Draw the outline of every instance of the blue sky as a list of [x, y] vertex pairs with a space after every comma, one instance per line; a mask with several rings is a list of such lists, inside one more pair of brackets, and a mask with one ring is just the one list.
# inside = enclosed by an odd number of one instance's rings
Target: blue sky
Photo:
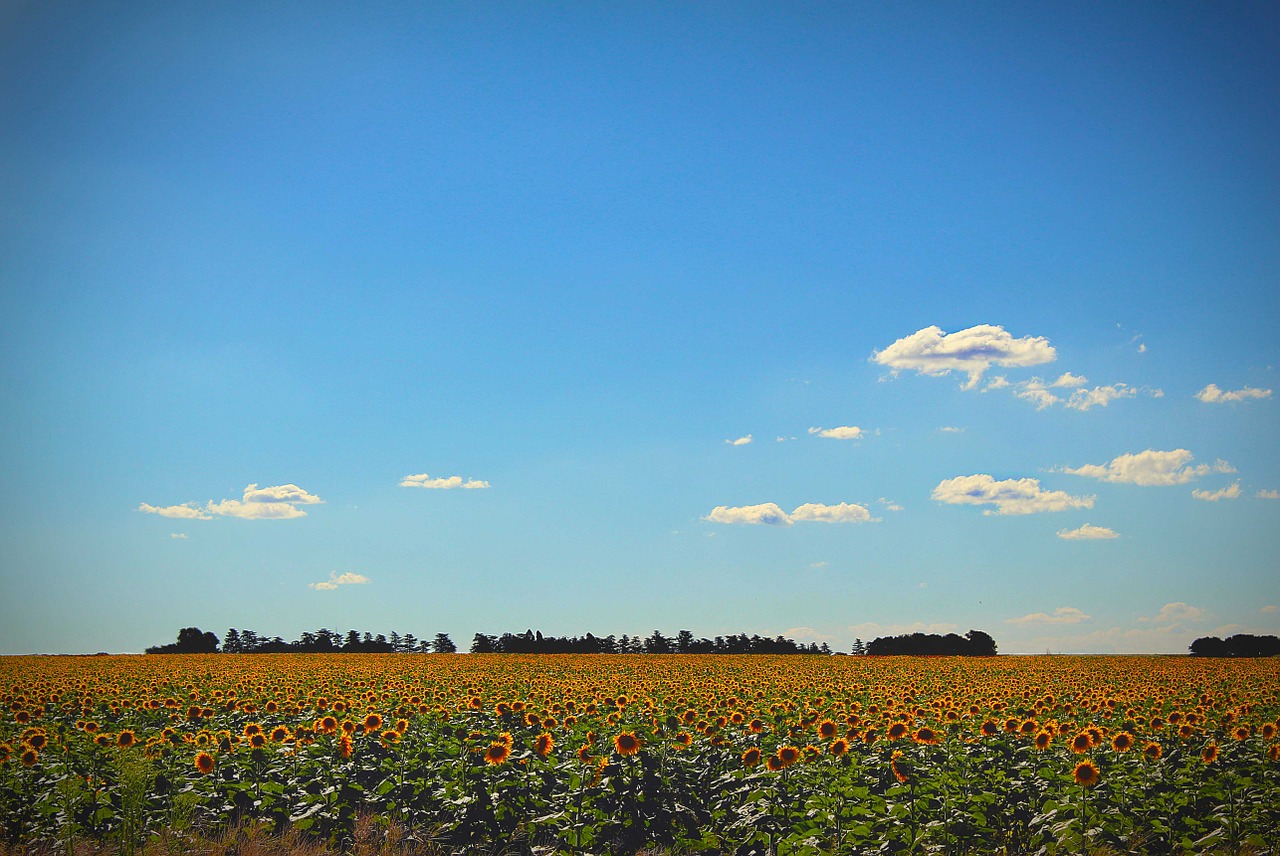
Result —
[[0, 653], [130, 651], [172, 640], [181, 626], [296, 636], [319, 627], [454, 636], [536, 627], [547, 633], [780, 633], [846, 650], [855, 637], [984, 628], [1006, 652], [1179, 652], [1201, 634], [1280, 633], [1280, 461], [1276, 380], [1280, 287], [1280, 15], [1273, 4], [382, 4], [93, 5], [15, 2], [0, 10], [0, 455]]

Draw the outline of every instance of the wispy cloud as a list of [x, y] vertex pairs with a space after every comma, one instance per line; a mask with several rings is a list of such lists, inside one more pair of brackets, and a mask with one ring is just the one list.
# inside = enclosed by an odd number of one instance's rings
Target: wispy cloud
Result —
[[1247, 387], [1233, 391], [1224, 391], [1215, 384], [1210, 383], [1195, 394], [1195, 398], [1205, 403], [1231, 403], [1244, 401], [1250, 399], [1265, 399], [1271, 397], [1272, 389], [1266, 389]]
[[861, 438], [864, 432], [859, 426], [840, 426], [828, 429], [820, 427], [811, 427], [807, 430], [809, 435], [815, 435], [824, 438], [842, 440], [855, 440]]
[[184, 540], [188, 538], [187, 534], [183, 533], [170, 533], [170, 539]]
[[339, 586], [368, 584], [372, 581], [362, 574], [347, 572], [339, 575], [331, 571], [329, 580], [307, 584], [310, 589], [325, 591], [336, 590]]
[[1276, 613], [1280, 610], [1280, 606], [1273, 604], [1269, 604], [1261, 607], [1260, 611], [1265, 614], [1272, 614]]
[[1260, 489], [1256, 494], [1256, 498], [1263, 499], [1280, 499], [1280, 490], [1272, 489]]
[[878, 522], [863, 505], [842, 502], [834, 505], [811, 503], [801, 504], [789, 514], [775, 503], [770, 502], [756, 505], [735, 507], [717, 506], [704, 519], [715, 523], [788, 526], [796, 522], [851, 523]]
[[1194, 455], [1186, 449], [1176, 449], [1169, 451], [1146, 450], [1142, 452], [1122, 454], [1106, 464], [1087, 464], [1077, 468], [1065, 467], [1058, 470], [1064, 473], [1089, 477], [1105, 481], [1150, 486], [1174, 485], [1187, 483], [1210, 473], [1232, 473], [1236, 470], [1220, 458], [1214, 465], [1205, 464], [1191, 465]]
[[227, 499], [216, 502], [211, 500], [202, 505], [193, 502], [163, 507], [142, 503], [138, 507], [139, 511], [177, 519], [208, 520], [216, 516], [234, 517], [244, 519], [290, 519], [307, 516], [299, 505], [323, 504], [323, 500], [293, 484], [260, 488], [254, 482], [245, 488], [241, 499]]
[[899, 512], [903, 510], [903, 506], [895, 502], [884, 497], [881, 497], [876, 501], [888, 511], [895, 512]]
[[1064, 606], [1054, 610], [1052, 614], [1041, 612], [1031, 613], [1022, 617], [1007, 619], [1006, 623], [1023, 626], [1034, 625], [1064, 625], [1075, 624], [1090, 621], [1091, 616], [1076, 608]]
[[890, 369], [894, 375], [903, 370], [912, 370], [924, 375], [941, 376], [957, 370], [969, 376], [963, 388], [972, 389], [979, 382], [984, 372], [991, 366], [1022, 367], [1042, 364], [1056, 360], [1056, 352], [1045, 337], [1029, 337], [1015, 338], [1000, 326], [978, 325], [952, 334], [946, 333], [936, 326], [931, 326], [899, 339], [882, 350], [875, 351], [871, 360]]
[[468, 478], [465, 482], [461, 476], [440, 477], [434, 478], [425, 473], [420, 474], [408, 475], [403, 478], [399, 484], [403, 487], [411, 487], [429, 489], [485, 489], [490, 487], [490, 483], [486, 481]]
[[994, 510], [984, 508], [984, 514], [1015, 515], [1059, 511], [1075, 508], [1092, 508], [1094, 496], [1072, 496], [1064, 491], [1041, 490], [1039, 480], [1032, 478], [996, 480], [989, 474], [976, 474], [943, 480], [933, 491], [932, 498], [943, 503], [962, 505], [992, 505]]
[[962, 427], [946, 426], [942, 426], [938, 430], [943, 433], [963, 433], [965, 429]]
[[726, 439], [724, 443], [734, 446], [740, 446], [749, 444], [753, 441], [753, 437], [750, 433], [735, 439]]
[[1198, 489], [1193, 489], [1192, 496], [1199, 500], [1215, 502], [1225, 499], [1237, 499], [1241, 494], [1240, 482], [1237, 481], [1228, 487], [1213, 491]]
[[1114, 539], [1119, 537], [1118, 533], [1108, 528], [1085, 524], [1078, 528], [1071, 530], [1061, 530], [1057, 532], [1057, 537], [1067, 540], [1097, 540]]
[[1205, 611], [1198, 607], [1192, 606], [1184, 602], [1167, 603], [1152, 617], [1138, 617], [1140, 622], [1164, 625], [1180, 624], [1184, 622], [1200, 620], [1205, 617]]

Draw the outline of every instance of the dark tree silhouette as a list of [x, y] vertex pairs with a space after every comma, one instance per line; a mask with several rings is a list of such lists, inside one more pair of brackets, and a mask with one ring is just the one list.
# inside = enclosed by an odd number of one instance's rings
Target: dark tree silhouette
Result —
[[1280, 637], [1273, 635], [1236, 634], [1224, 640], [1218, 637], [1202, 637], [1193, 641], [1189, 647], [1189, 652], [1192, 656], [1209, 657], [1266, 657], [1280, 655]]
[[176, 642], [167, 645], [147, 647], [146, 654], [198, 653], [214, 653], [218, 651], [219, 641], [218, 637], [212, 632], [202, 632], [197, 626], [180, 629]]

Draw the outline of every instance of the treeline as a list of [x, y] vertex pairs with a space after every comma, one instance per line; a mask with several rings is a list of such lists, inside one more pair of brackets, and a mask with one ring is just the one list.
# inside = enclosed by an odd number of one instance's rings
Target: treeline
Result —
[[229, 629], [222, 641], [213, 633], [191, 627], [180, 630], [176, 643], [146, 648], [146, 653], [155, 654], [182, 653], [332, 653], [340, 652], [357, 653], [456, 653], [457, 647], [446, 633], [437, 633], [433, 640], [419, 639], [414, 635], [393, 632], [388, 635], [350, 630], [343, 634], [324, 628], [311, 632], [304, 632], [297, 640], [287, 641], [278, 636], [264, 636], [252, 630]]
[[608, 654], [804, 654], [829, 655], [833, 653], [826, 643], [805, 645], [779, 635], [773, 638], [742, 634], [718, 636], [713, 639], [696, 638], [690, 630], [681, 630], [673, 637], [667, 637], [657, 630], [647, 637], [625, 635], [600, 637], [590, 634], [567, 637], [545, 636], [539, 631], [527, 630], [523, 633], [503, 633], [499, 635], [475, 633], [469, 653], [553, 653]]
[[990, 634], [977, 630], [970, 630], [963, 636], [951, 632], [945, 635], [917, 633], [875, 639], [866, 645], [865, 652], [869, 656], [886, 655], [931, 655], [954, 656], [993, 656], [997, 654], [997, 646]]
[[1193, 641], [1189, 647], [1189, 652], [1192, 656], [1213, 657], [1264, 657], [1280, 655], [1280, 638], [1274, 635], [1237, 634], [1224, 639], [1217, 637], [1202, 637]]

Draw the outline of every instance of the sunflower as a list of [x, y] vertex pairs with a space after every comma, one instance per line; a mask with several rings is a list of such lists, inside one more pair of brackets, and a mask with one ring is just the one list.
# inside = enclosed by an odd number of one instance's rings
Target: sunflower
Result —
[[29, 767], [34, 766], [39, 760], [39, 753], [33, 748], [29, 746], [24, 746], [20, 754], [20, 760], [23, 765]]
[[1074, 782], [1086, 787], [1096, 785], [1100, 779], [1100, 772], [1091, 760], [1085, 760], [1078, 763], [1075, 767], [1073, 773]]
[[550, 754], [555, 744], [554, 737], [549, 733], [545, 732], [538, 735], [535, 739], [533, 745], [533, 751], [540, 757], [545, 758]]
[[1082, 753], [1086, 752], [1091, 748], [1092, 744], [1090, 737], [1087, 731], [1082, 731], [1073, 738], [1070, 745], [1073, 752], [1078, 753]]
[[196, 754], [194, 761], [195, 768], [202, 774], [208, 774], [214, 771], [216, 764], [214, 756], [207, 752], [202, 751]]
[[936, 731], [926, 726], [919, 729], [913, 737], [915, 742], [927, 745], [937, 745], [940, 741], [938, 734]]
[[1118, 752], [1127, 752], [1134, 744], [1134, 740], [1132, 735], [1127, 732], [1120, 732], [1112, 739], [1111, 744], [1113, 751]]
[[895, 750], [891, 756], [890, 765], [893, 774], [899, 783], [906, 784], [910, 778], [910, 772], [903, 758], [903, 753], [899, 750]]
[[687, 731], [681, 731], [675, 735], [674, 742], [678, 745], [684, 747], [691, 745], [692, 737]]
[[130, 730], [124, 730], [117, 735], [116, 742], [118, 747], [126, 748], [134, 745], [136, 741], [136, 735], [134, 731]]
[[1235, 739], [1239, 741], [1247, 740], [1251, 736], [1251, 732], [1249, 728], [1245, 726], [1240, 726], [1235, 729], [1234, 734]]
[[47, 735], [42, 732], [34, 732], [27, 737], [25, 742], [37, 751], [42, 751], [45, 747], [47, 743]]
[[363, 727], [365, 731], [370, 732], [376, 731], [382, 727], [383, 719], [378, 713], [370, 713], [365, 718], [363, 722]]
[[251, 737], [252, 735], [262, 733], [262, 728], [260, 724], [255, 722], [249, 722], [243, 728], [243, 735], [247, 738]]
[[847, 753], [849, 745], [845, 739], [837, 739], [829, 745], [828, 750], [832, 756], [840, 756]]
[[897, 722], [890, 726], [887, 732], [887, 738], [892, 741], [905, 737], [908, 731], [907, 726], [903, 723]]
[[1145, 757], [1153, 761], [1159, 760], [1162, 755], [1162, 748], [1159, 743], [1153, 741], [1145, 744], [1143, 748], [1143, 753]]
[[260, 732], [248, 736], [247, 741], [251, 748], [256, 749], [261, 749], [265, 747], [267, 743], [267, 735]]
[[271, 741], [276, 742], [282, 742], [288, 739], [290, 735], [289, 729], [283, 725], [279, 725], [272, 729], [270, 736]]
[[741, 754], [741, 762], [743, 766], [749, 768], [754, 767], [759, 764], [762, 755], [761, 750], [757, 747], [750, 747]]
[[588, 743], [580, 747], [577, 751], [577, 756], [581, 764], [589, 764], [592, 762], [593, 758], [591, 754], [591, 745]]
[[818, 734], [825, 740], [831, 740], [836, 735], [836, 724], [832, 721], [828, 719], [820, 722], [818, 726]]
[[337, 718], [331, 715], [327, 715], [316, 722], [315, 731], [326, 734], [332, 734], [338, 730], [338, 723]]
[[1182, 724], [1179, 729], [1179, 736], [1183, 738], [1190, 738], [1194, 733], [1194, 727], [1190, 724]]
[[506, 762], [510, 755], [511, 749], [507, 743], [500, 741], [493, 741], [485, 751], [484, 756], [485, 762], [491, 765], [496, 766]]
[[777, 752], [779, 758], [782, 762], [784, 767], [789, 766], [797, 762], [800, 757], [800, 750], [796, 747], [787, 745], [780, 747]]
[[753, 718], [748, 725], [749, 730], [753, 733], [762, 733], [764, 730], [764, 723], [758, 718]]
[[994, 720], [988, 719], [982, 723], [980, 730], [983, 736], [992, 737], [996, 736], [999, 732], [999, 727]]
[[1020, 724], [1019, 729], [1020, 733], [1027, 736], [1037, 733], [1039, 729], [1038, 723], [1033, 719], [1026, 719]]
[[781, 770], [785, 765], [777, 753], [769, 756], [768, 757], [765, 762], [767, 769], [774, 772]]
[[1276, 736], [1276, 726], [1272, 723], [1264, 723], [1261, 730], [1262, 737], [1266, 740], [1270, 740]]
[[640, 750], [641, 746], [641, 742], [634, 732], [620, 732], [614, 739], [614, 747], [618, 754], [625, 757], [636, 755]]
[[1035, 749], [1043, 751], [1047, 749], [1051, 743], [1054, 735], [1048, 730], [1042, 730], [1035, 735], [1034, 742]]
[[1280, 743], [1273, 743], [1268, 748], [1268, 754], [1267, 756], [1270, 761], [1275, 761], [1280, 760]]
[[1202, 749], [1201, 758], [1205, 765], [1213, 764], [1217, 759], [1219, 752], [1218, 747], [1215, 743], [1210, 743]]

